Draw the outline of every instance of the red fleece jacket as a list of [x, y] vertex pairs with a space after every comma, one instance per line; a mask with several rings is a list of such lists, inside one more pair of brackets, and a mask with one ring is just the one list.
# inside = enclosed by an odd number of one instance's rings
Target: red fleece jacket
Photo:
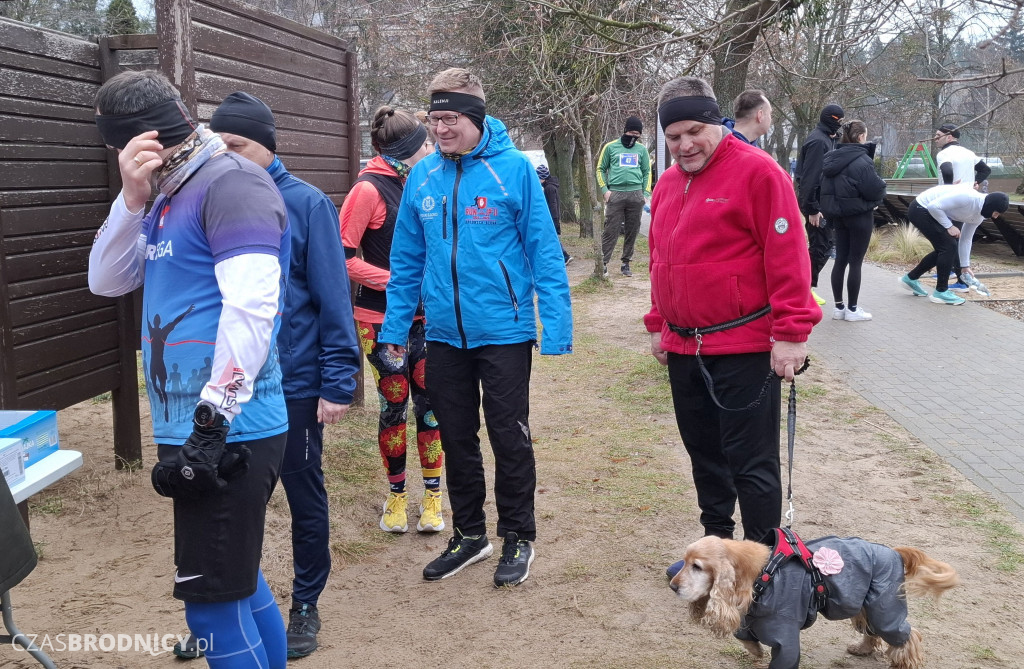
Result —
[[771, 314], [743, 326], [703, 336], [701, 353], [714, 355], [771, 351], [773, 340], [805, 343], [813, 326], [821, 320], [821, 310], [811, 296], [809, 258], [801, 216], [790, 177], [764, 151], [726, 135], [702, 171], [688, 174], [675, 164], [659, 180], [651, 198], [652, 220], [649, 237], [652, 308], [644, 319], [648, 332], [661, 332], [663, 350], [684, 354], [695, 354], [695, 338], [683, 338], [668, 329], [666, 321], [681, 327], [705, 327], [742, 317], [771, 303]]

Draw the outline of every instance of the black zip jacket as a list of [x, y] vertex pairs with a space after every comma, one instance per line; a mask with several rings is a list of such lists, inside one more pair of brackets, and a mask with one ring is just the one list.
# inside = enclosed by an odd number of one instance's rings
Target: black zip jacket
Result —
[[819, 208], [826, 218], [848, 217], [869, 212], [881, 203], [886, 194], [886, 184], [875, 172], [873, 160], [874, 144], [843, 143], [837, 149], [826, 154], [823, 161]]
[[835, 148], [835, 139], [831, 136], [829, 128], [820, 121], [815, 129], [808, 135], [800, 149], [798, 164], [799, 175], [798, 202], [801, 211], [806, 217], [819, 213], [819, 195], [823, 161], [824, 156]]

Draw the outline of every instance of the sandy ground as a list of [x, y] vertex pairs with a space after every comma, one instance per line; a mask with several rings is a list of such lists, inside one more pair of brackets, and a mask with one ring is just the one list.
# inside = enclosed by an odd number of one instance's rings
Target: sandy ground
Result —
[[[639, 321], [649, 296], [644, 271], [631, 278], [612, 275], [612, 288], [576, 299], [577, 353], [567, 359], [540, 359], [534, 369], [532, 416], [539, 468], [537, 560], [528, 581], [516, 589], [496, 590], [491, 582], [495, 558], [440, 583], [423, 582], [421, 567], [440, 552], [449, 536], [403, 535], [360, 557], [340, 556], [319, 606], [324, 623], [319, 652], [290, 664], [303, 669], [326, 667], [750, 667], [736, 641], [716, 639], [687, 619], [685, 609], [667, 588], [663, 569], [700, 533], [687, 460], [670, 415], [638, 412], [605, 391], [629, 372], [628, 365], [595, 374], [612, 351], [632, 365], [644, 360], [648, 340]], [[807, 538], [824, 535], [860, 536], [891, 545], [914, 545], [957, 567], [964, 584], [939, 602], [911, 601], [912, 623], [924, 633], [930, 668], [1022, 667], [1024, 606], [1018, 592], [1024, 555], [1023, 527], [880, 411], [867, 404], [819, 365], [802, 377], [795, 485], [797, 496], [796, 529]], [[176, 634], [185, 630], [181, 603], [170, 598], [172, 573], [170, 503], [151, 491], [147, 467], [135, 474], [113, 472], [110, 404], [89, 402], [59, 413], [62, 445], [85, 453], [84, 468], [32, 500], [32, 531], [43, 552], [39, 567], [13, 593], [16, 617], [24, 631], [47, 635], [60, 668], [181, 667], [183, 662], [167, 654], [59, 650], [60, 634]], [[883, 667], [881, 658], [852, 658], [843, 651], [853, 636], [846, 623], [820, 621], [804, 634], [802, 667]], [[270, 506], [264, 568], [285, 610], [290, 577], [287, 507], [280, 490]], [[379, 499], [331, 509], [336, 536], [371, 531], [378, 519]], [[22, 652], [0, 645], [0, 667], [33, 667]], [[609, 443], [604, 431], [628, 421], [638, 437]], [[581, 259], [570, 267], [574, 284], [591, 272], [590, 261]], [[373, 421], [373, 410], [354, 411], [348, 420]], [[619, 482], [646, 482], [623, 492]], [[149, 445], [145, 459], [151, 466], [155, 450]]]

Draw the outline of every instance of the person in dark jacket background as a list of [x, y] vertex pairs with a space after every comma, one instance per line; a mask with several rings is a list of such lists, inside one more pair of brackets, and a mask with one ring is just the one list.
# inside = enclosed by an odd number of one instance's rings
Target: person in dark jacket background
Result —
[[[544, 194], [551, 217], [557, 234], [561, 236], [560, 223], [560, 216], [559, 183], [558, 178], [551, 174], [549, 168], [544, 165], [536, 167], [537, 174], [542, 184]], [[567, 266], [575, 259], [562, 248], [563, 260]]]
[[[830, 275], [835, 304], [833, 320], [870, 321], [873, 316], [858, 306], [862, 265], [873, 230], [873, 211], [885, 198], [886, 184], [876, 173], [873, 160], [875, 144], [866, 142], [867, 132], [865, 123], [853, 119], [842, 126], [840, 146], [824, 156], [819, 207], [834, 228], [837, 255]], [[843, 301], [843, 281], [848, 267], [849, 271], [847, 279], [848, 304]]]
[[229, 150], [249, 159], [269, 171], [284, 201], [291, 229], [292, 254], [281, 331], [278, 338], [282, 383], [288, 414], [288, 438], [280, 474], [291, 511], [294, 577], [286, 647], [290, 658], [307, 656], [316, 649], [320, 624], [317, 601], [324, 588], [331, 568], [328, 503], [322, 466], [323, 423], [336, 423], [345, 415], [352, 401], [361, 353], [357, 342], [336, 207], [322, 191], [290, 174], [276, 154], [276, 127], [272, 111], [263, 101], [242, 91], [230, 94], [211, 116], [211, 129], [220, 134]]
[[823, 218], [819, 205], [819, 198], [823, 160], [826, 154], [835, 149], [835, 138], [845, 113], [839, 105], [829, 104], [821, 110], [819, 122], [805, 140], [801, 147], [797, 169], [798, 191], [798, 202], [801, 212], [805, 217], [805, 228], [807, 233], [811, 266], [811, 283], [812, 293], [819, 305], [826, 301], [815, 293], [820, 272], [828, 261], [833, 241], [830, 232], [827, 219]]

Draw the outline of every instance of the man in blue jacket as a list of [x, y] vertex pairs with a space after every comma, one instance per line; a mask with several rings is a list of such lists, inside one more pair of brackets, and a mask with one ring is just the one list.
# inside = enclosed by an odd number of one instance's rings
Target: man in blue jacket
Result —
[[498, 514], [497, 535], [505, 540], [494, 578], [495, 586], [519, 584], [527, 579], [534, 556], [536, 467], [529, 426], [529, 381], [537, 328], [533, 297], [537, 294], [543, 331], [540, 354], [564, 355], [572, 351], [572, 316], [567, 275], [559, 244], [540, 183], [528, 158], [514, 147], [502, 122], [485, 114], [485, 96], [479, 78], [464, 69], [454, 68], [439, 73], [431, 83], [428, 118], [439, 150], [418, 162], [408, 176], [395, 228], [385, 319], [378, 340], [400, 355], [421, 296], [426, 316], [426, 386], [439, 425], [446, 458], [448, 487], [455, 531], [444, 552], [424, 568], [425, 580], [443, 579], [492, 554], [483, 511], [486, 489], [479, 437], [481, 401], [495, 463], [494, 492]]
[[228, 149], [251, 160], [268, 171], [283, 197], [291, 229], [292, 256], [281, 330], [278, 341], [289, 424], [288, 438], [281, 475], [292, 516], [293, 558], [295, 573], [287, 638], [289, 658], [307, 656], [316, 649], [320, 622], [317, 603], [330, 571], [328, 500], [322, 471], [323, 424], [339, 422], [351, 404], [361, 357], [355, 331], [337, 210], [329, 198], [318, 189], [290, 174], [276, 155], [276, 127], [270, 107], [257, 98], [241, 91], [229, 95], [212, 115], [210, 127], [222, 137]]

